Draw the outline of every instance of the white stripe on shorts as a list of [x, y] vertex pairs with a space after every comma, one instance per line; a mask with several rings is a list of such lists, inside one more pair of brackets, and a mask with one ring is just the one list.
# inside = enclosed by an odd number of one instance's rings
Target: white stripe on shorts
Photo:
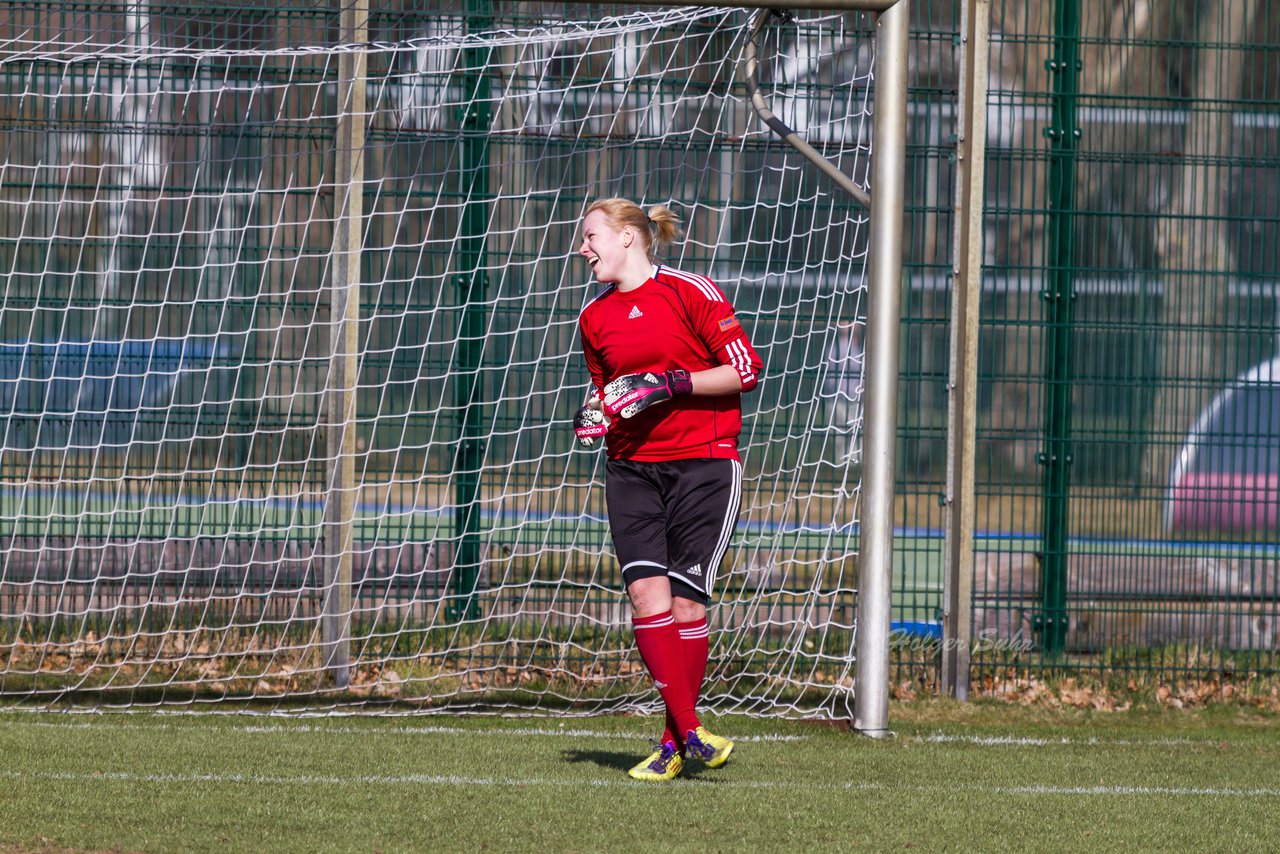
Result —
[[628, 563], [622, 567], [622, 572], [624, 573], [630, 568], [638, 566], [649, 566], [656, 567], [660, 569], [668, 569], [665, 565], [655, 562], [644, 560], [637, 560]]
[[721, 535], [708, 565], [707, 592], [714, 589], [715, 576], [725, 552], [731, 540], [735, 529], [741, 501], [743, 468], [738, 460], [729, 460], [733, 468], [733, 475], [730, 497], [722, 527]]
[[672, 571], [668, 571], [668, 576], [673, 579], [679, 580], [689, 587], [697, 591], [705, 596], [709, 594], [708, 589], [698, 587], [686, 574]]

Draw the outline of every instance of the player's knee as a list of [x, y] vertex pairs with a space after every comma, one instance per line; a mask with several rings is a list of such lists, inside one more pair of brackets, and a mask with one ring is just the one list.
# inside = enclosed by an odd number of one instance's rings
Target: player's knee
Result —
[[706, 607], [703, 603], [679, 596], [674, 596], [672, 602], [672, 610], [675, 620], [682, 623], [695, 622], [705, 618], [706, 612]]
[[627, 591], [635, 616], [642, 617], [658, 614], [673, 609], [673, 604], [670, 585], [665, 577], [638, 578], [628, 584]]

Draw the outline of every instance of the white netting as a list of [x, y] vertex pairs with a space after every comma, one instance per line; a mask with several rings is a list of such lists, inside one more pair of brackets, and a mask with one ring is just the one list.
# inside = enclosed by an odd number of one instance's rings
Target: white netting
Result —
[[[603, 518], [602, 457], [574, 449], [569, 422], [587, 379], [576, 337], [578, 311], [594, 287], [574, 251], [580, 215], [591, 199], [610, 194], [673, 205], [689, 234], [666, 261], [713, 277], [732, 299], [767, 367], [760, 391], [745, 400], [743, 513], [712, 610], [712, 664], [706, 704], [724, 711], [847, 717], [853, 674], [865, 213], [764, 127], [750, 108], [739, 68], [749, 20], [743, 12], [684, 8], [568, 22], [537, 6], [515, 6], [484, 21], [444, 12], [374, 15], [369, 46], [331, 46], [336, 16], [270, 13], [248, 7], [127, 5], [121, 13], [69, 1], [14, 14], [19, 36], [0, 59], [0, 268], [6, 281], [0, 311], [0, 694], [11, 702], [68, 699], [102, 706], [222, 703], [218, 708], [355, 708], [399, 700], [398, 709], [552, 708], [580, 711], [651, 708], [657, 699], [633, 654], [629, 616]], [[771, 24], [764, 33], [760, 76], [775, 113], [864, 186], [867, 175], [872, 40], [864, 17], [827, 15]], [[334, 327], [329, 312], [339, 57], [363, 49], [368, 65], [355, 480], [333, 488], [326, 411]], [[324, 507], [345, 490], [357, 500], [351, 547], [350, 688], [331, 687], [321, 600], [333, 585]]]

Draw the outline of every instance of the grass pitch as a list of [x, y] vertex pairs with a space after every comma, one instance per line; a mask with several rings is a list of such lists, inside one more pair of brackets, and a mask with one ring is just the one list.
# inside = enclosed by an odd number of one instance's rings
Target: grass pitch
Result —
[[287, 718], [139, 713], [102, 715], [12, 712], [0, 715], [0, 850], [242, 851], [612, 851], [1049, 850], [1088, 849], [1137, 851], [1274, 850], [1280, 843], [1280, 748], [1275, 717], [1223, 706], [1184, 713], [1143, 709], [1104, 713], [937, 702], [894, 706], [890, 716], [898, 737], [876, 742], [830, 726], [728, 717], [710, 721], [715, 729], [740, 740], [730, 765], [712, 772], [695, 765], [670, 785], [632, 783], [624, 772], [648, 751], [644, 739], [661, 729], [658, 720], [642, 718]]

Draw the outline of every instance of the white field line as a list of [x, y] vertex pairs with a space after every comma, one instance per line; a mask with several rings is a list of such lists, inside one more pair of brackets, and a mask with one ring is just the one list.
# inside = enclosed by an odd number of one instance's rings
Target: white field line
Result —
[[[643, 788], [648, 785], [624, 779], [566, 780], [534, 777], [480, 777], [461, 775], [406, 774], [396, 775], [283, 775], [279, 774], [80, 772], [0, 771], [0, 778], [17, 781], [104, 782], [135, 784], [190, 784], [194, 783], [315, 786], [427, 785], [481, 787], [610, 787], [621, 786]], [[1280, 788], [1127, 786], [1062, 786], [1040, 785], [1014, 786], [885, 784], [881, 783], [820, 783], [772, 781], [705, 780], [695, 778], [681, 781], [678, 786], [711, 786], [718, 790], [729, 788], [746, 789], [911, 792], [924, 794], [964, 792], [1010, 796], [1038, 795], [1057, 796], [1132, 797], [1215, 797], [1253, 799], [1280, 798]]]
[[[411, 736], [428, 735], [473, 736], [492, 736], [515, 735], [519, 736], [589, 738], [614, 740], [643, 738], [643, 734], [622, 732], [609, 733], [596, 730], [542, 727], [496, 728], [475, 729], [434, 725], [359, 728], [347, 726], [264, 724], [250, 724], [219, 728], [225, 730], [256, 734], [322, 734], [372, 736], [382, 735]], [[11, 720], [0, 724], [0, 728], [10, 724], [38, 728], [75, 730], [134, 731], [192, 731], [191, 727], [166, 723], [140, 724], [110, 722], [101, 720], [78, 721]], [[734, 736], [733, 741], [747, 743], [794, 742], [809, 740], [807, 735], [764, 734], [748, 736]]]
[[1052, 746], [1185, 746], [1198, 744], [1207, 745], [1218, 745], [1224, 742], [1220, 739], [1157, 738], [1147, 739], [1108, 739], [1095, 737], [1079, 738], [1064, 737], [1056, 738], [1023, 737], [1011, 736], [981, 736], [938, 734], [917, 737], [917, 740], [932, 743], [954, 743], [984, 746], [1028, 746], [1033, 747]]
[[[531, 727], [473, 729], [438, 725], [379, 727], [364, 728], [341, 725], [307, 724], [245, 724], [223, 727], [228, 730], [253, 734], [304, 734], [424, 736], [438, 735], [461, 736], [469, 735], [490, 736], [513, 735], [539, 737], [595, 738], [608, 740], [643, 738], [643, 734], [622, 732], [605, 732], [583, 728]], [[910, 738], [917, 741], [945, 744], [951, 743], [993, 747], [1029, 747], [1084, 746], [1119, 747], [1221, 745], [1222, 739], [1159, 738], [1143, 739], [1111, 739], [1095, 737], [1074, 738], [1070, 737], [1048, 738], [1036, 737], [960, 735], [936, 733]], [[190, 727], [161, 722], [143, 724], [108, 721], [100, 718], [75, 721], [66, 720], [12, 719], [0, 725], [13, 724], [38, 728], [77, 730], [153, 731], [185, 731]], [[779, 743], [808, 741], [810, 737], [802, 735], [764, 734], [749, 736], [734, 736], [734, 740], [743, 743]]]

